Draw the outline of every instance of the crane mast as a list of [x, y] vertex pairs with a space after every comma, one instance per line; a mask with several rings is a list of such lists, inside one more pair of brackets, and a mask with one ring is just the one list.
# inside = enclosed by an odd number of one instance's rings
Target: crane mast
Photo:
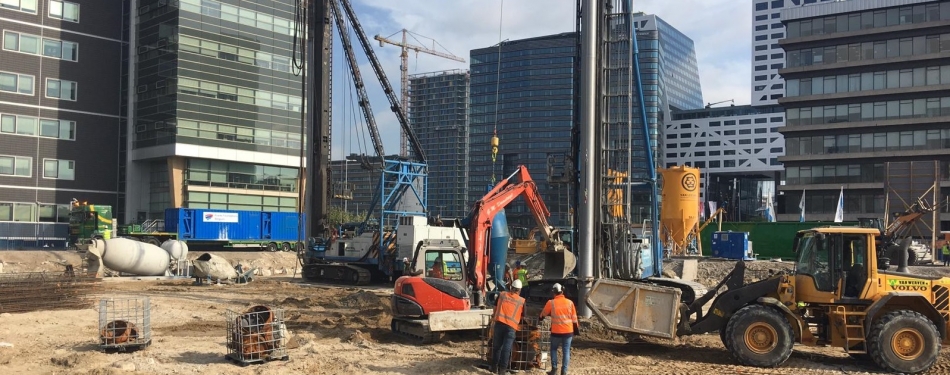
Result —
[[[400, 101], [404, 110], [408, 112], [409, 104], [409, 90], [408, 67], [408, 51], [411, 50], [417, 53], [424, 53], [464, 63], [465, 59], [449, 53], [445, 53], [422, 46], [415, 45], [407, 43], [407, 35], [412, 33], [405, 29], [401, 29], [402, 38], [401, 42], [389, 39], [392, 35], [389, 37], [383, 37], [379, 35], [374, 36], [375, 40], [379, 41], [381, 48], [385, 44], [390, 44], [401, 48], [401, 52], [400, 57], [401, 61], [400, 70], [401, 75], [400, 80]], [[400, 156], [408, 156], [406, 132], [400, 131]]]
[[307, 149], [306, 172], [304, 183], [304, 209], [310, 216], [306, 237], [329, 238], [329, 228], [326, 221], [328, 208], [331, 182], [330, 157], [331, 120], [330, 115], [331, 91], [330, 68], [332, 44], [332, 26], [330, 22], [329, 0], [313, 1], [305, 10], [304, 24], [306, 28], [306, 45], [303, 52], [305, 58], [306, 66], [303, 88], [305, 95], [307, 108], [305, 121]]

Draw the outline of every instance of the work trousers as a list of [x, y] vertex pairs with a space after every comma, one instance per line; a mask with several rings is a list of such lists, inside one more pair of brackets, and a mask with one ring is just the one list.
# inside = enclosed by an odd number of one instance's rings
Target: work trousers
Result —
[[494, 324], [492, 356], [493, 368], [499, 373], [504, 374], [509, 367], [513, 343], [515, 338], [515, 329], [505, 324], [496, 321]]
[[[573, 336], [560, 337], [552, 335], [550, 338], [550, 352], [552, 367], [552, 374], [567, 374], [570, 360], [570, 350]], [[563, 364], [560, 371], [558, 371], [558, 348], [561, 348], [563, 355]]]

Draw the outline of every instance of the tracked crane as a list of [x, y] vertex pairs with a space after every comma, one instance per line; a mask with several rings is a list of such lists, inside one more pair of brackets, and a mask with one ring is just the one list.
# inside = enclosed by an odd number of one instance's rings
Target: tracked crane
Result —
[[[401, 275], [404, 262], [396, 261], [412, 254], [412, 244], [400, 246], [405, 241], [412, 243], [424, 237], [452, 238], [458, 234], [458, 229], [429, 227], [426, 218], [427, 164], [424, 150], [409, 125], [408, 120], [352, 7], [349, 0], [319, 0], [299, 3], [296, 21], [307, 26], [308, 41], [303, 53], [307, 57], [305, 87], [309, 108], [305, 125], [308, 140], [314, 140], [308, 146], [307, 169], [310, 183], [305, 184], [305, 209], [312, 219], [309, 233], [310, 245], [299, 254], [304, 278], [310, 281], [328, 281], [362, 285], [372, 281]], [[379, 188], [363, 223], [355, 233], [333, 234], [326, 224], [327, 202], [331, 189], [329, 164], [330, 128], [332, 29], [336, 24], [347, 66], [355, 87], [359, 106], [366, 121], [378, 162], [371, 165], [364, 156], [363, 167], [380, 170]], [[353, 32], [385, 94], [412, 151], [412, 157], [387, 160], [356, 56], [356, 48], [350, 39]], [[370, 231], [367, 224], [374, 212], [378, 212], [379, 226]]]
[[[402, 108], [405, 110], [409, 108], [409, 90], [408, 67], [408, 51], [412, 50], [418, 54], [420, 52], [464, 63], [465, 59], [446, 52], [441, 52], [434, 49], [437, 42], [433, 39], [433, 48], [410, 44], [407, 41], [407, 35], [423, 37], [404, 29], [387, 37], [383, 37], [379, 35], [374, 36], [374, 40], [378, 40], [381, 48], [386, 44], [390, 44], [401, 48], [401, 52], [400, 56], [401, 60], [400, 70], [401, 74], [400, 81], [400, 96]], [[407, 156], [407, 137], [404, 131], [400, 133], [400, 156]], [[389, 39], [401, 32], [402, 38], [401, 42]]]

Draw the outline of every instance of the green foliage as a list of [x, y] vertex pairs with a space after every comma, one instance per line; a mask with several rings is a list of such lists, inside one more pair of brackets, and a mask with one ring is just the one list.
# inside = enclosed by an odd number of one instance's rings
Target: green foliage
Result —
[[341, 207], [334, 207], [336, 206], [328, 208], [327, 223], [333, 227], [336, 227], [343, 223], [360, 222], [364, 220], [367, 211], [358, 212], [345, 210]]

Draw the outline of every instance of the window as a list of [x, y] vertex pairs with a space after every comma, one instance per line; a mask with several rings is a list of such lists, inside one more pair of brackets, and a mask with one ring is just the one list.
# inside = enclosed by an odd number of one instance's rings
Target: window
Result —
[[43, 39], [44, 44], [43, 55], [49, 57], [71, 61], [78, 61], [78, 46], [76, 43], [50, 39]]
[[10, 31], [4, 31], [4, 40], [3, 49], [8, 50], [31, 54], [37, 54], [39, 50], [38, 46], [39, 44], [39, 37]]
[[80, 8], [79, 4], [65, 1], [55, 0], [49, 0], [49, 17], [52, 18], [73, 22], [79, 22], [79, 16]]
[[767, 80], [767, 75], [757, 75], [759, 76], [755, 76], [754, 79], [756, 81], [762, 81]]
[[74, 161], [70, 160], [44, 159], [44, 164], [43, 177], [50, 179], [73, 180], [75, 175], [75, 168]]
[[756, 3], [755, 6], [755, 10], [758, 11], [767, 10], [768, 8], [768, 3], [766, 2], [762, 2], [760, 3]]
[[0, 91], [9, 92], [32, 96], [34, 92], [33, 88], [34, 76], [29, 75], [1, 72], [0, 73]]
[[0, 175], [5, 176], [30, 177], [32, 176], [32, 158], [26, 157], [0, 155]]
[[4, 8], [9, 9], [16, 10], [29, 13], [36, 13], [37, 5], [37, 0], [0, 0], [0, 9]]
[[0, 133], [23, 135], [69, 140], [75, 140], [75, 121], [49, 119], [38, 119], [34, 117], [24, 116], [18, 116], [6, 114], [0, 114]]
[[56, 98], [64, 100], [77, 101], [77, 84], [76, 82], [47, 78], [46, 97], [51, 98]]

